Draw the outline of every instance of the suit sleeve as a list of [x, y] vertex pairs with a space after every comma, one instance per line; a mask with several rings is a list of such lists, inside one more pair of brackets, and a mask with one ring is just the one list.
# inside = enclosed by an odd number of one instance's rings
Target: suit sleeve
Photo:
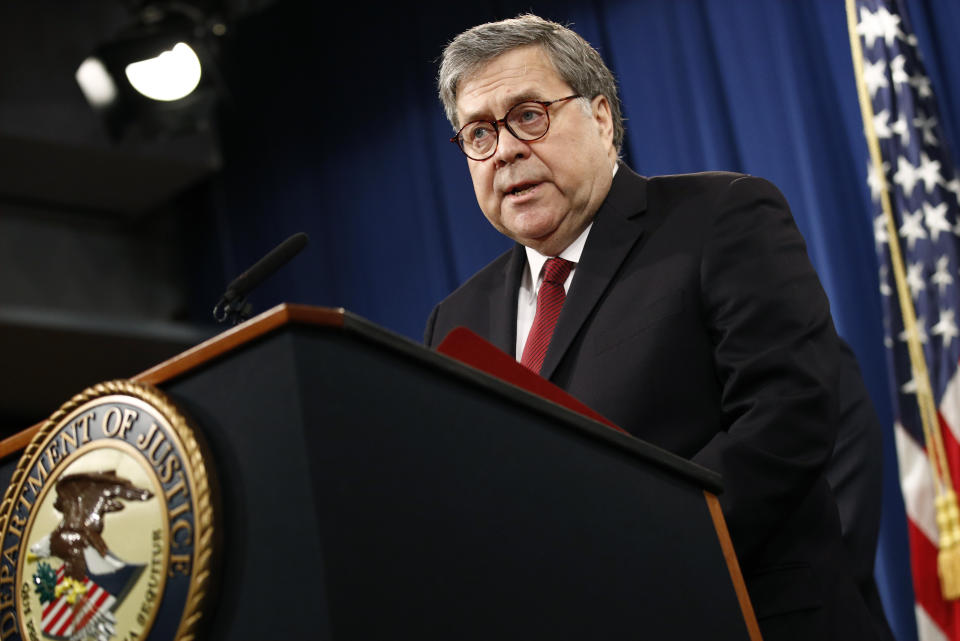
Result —
[[824, 292], [806, 254], [806, 248], [782, 195], [771, 183], [752, 177], [741, 177], [731, 182], [720, 200], [703, 251], [701, 266], [701, 297], [705, 319], [714, 347], [714, 360], [722, 391], [721, 409], [727, 429], [718, 433], [693, 459], [723, 475], [724, 490], [719, 498], [740, 559], [750, 559], [771, 532], [782, 524], [819, 482], [834, 446], [837, 425], [838, 343]]

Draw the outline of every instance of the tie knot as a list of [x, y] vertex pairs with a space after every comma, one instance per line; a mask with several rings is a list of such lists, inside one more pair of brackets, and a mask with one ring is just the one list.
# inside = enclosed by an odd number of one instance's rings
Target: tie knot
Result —
[[572, 262], [562, 258], [554, 257], [547, 260], [544, 267], [544, 282], [550, 282], [556, 284], [563, 285], [570, 273], [573, 266]]

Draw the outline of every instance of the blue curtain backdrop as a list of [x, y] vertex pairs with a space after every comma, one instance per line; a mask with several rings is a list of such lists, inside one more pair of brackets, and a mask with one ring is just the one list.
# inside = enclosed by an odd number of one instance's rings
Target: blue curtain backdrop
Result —
[[[736, 0], [676, 0], [565, 2], [410, 3], [406, 6], [361, 4], [321, 10], [317, 3], [281, 1], [265, 13], [239, 24], [226, 48], [223, 75], [233, 94], [221, 117], [225, 167], [212, 200], [217, 215], [197, 223], [213, 251], [198, 261], [198, 300], [212, 301], [226, 282], [292, 232], [307, 231], [313, 239], [307, 251], [253, 295], [259, 310], [283, 300], [343, 307], [417, 340], [432, 305], [510, 245], [487, 224], [474, 201], [464, 159], [447, 140], [452, 133], [434, 94], [435, 61], [447, 40], [468, 26], [529, 11], [570, 24], [600, 50], [619, 79], [627, 120], [626, 161], [645, 175], [720, 169], [746, 172], [772, 179], [787, 196], [832, 304], [836, 325], [855, 350], [882, 421], [891, 424], [867, 180], [867, 164], [843, 1]], [[954, 0], [914, 0], [908, 4], [953, 151], [960, 150], [960, 43], [960, 4]], [[891, 625], [900, 641], [915, 639], [904, 516], [896, 475], [892, 433], [887, 433], [885, 511], [877, 573]], [[209, 313], [205, 302], [196, 313]]]

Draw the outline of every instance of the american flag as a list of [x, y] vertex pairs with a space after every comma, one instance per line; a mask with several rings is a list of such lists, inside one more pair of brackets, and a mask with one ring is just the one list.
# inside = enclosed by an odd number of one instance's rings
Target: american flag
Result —
[[[116, 619], [112, 612], [117, 603], [116, 597], [88, 578], [84, 582], [85, 591], [79, 595], [67, 595], [59, 596], [44, 606], [42, 614], [42, 629], [44, 634], [55, 639], [93, 639], [97, 641], [109, 641], [115, 633]], [[57, 585], [63, 584], [65, 578], [64, 567], [60, 566], [57, 573]]]
[[[925, 71], [903, 0], [846, 0], [868, 140], [875, 141], [868, 165], [868, 180], [874, 206], [874, 230], [884, 308], [885, 339], [890, 366], [900, 480], [907, 513], [918, 632], [921, 641], [960, 639], [960, 600], [945, 598], [937, 568], [941, 540], [935, 500], [951, 487], [943, 483], [948, 474], [954, 488], [960, 478], [960, 328], [960, 270], [960, 182], [946, 145], [931, 82]], [[926, 396], [929, 416], [926, 433], [921, 416]], [[915, 348], [912, 362], [908, 344], [913, 340]]]

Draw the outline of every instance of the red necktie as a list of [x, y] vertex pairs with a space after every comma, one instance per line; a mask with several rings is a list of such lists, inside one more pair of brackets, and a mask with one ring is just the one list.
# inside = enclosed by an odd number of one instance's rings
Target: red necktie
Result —
[[535, 316], [521, 358], [521, 364], [539, 374], [558, 318], [565, 299], [564, 283], [573, 267], [573, 263], [558, 257], [547, 259], [544, 268], [544, 277], [538, 293]]

